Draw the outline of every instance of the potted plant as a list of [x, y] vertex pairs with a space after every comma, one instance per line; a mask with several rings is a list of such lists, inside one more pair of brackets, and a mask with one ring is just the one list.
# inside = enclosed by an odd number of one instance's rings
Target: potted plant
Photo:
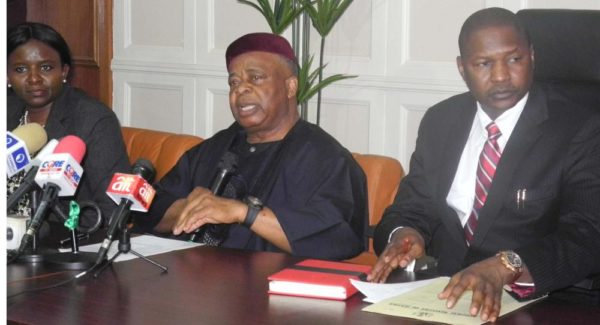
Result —
[[317, 93], [317, 115], [316, 124], [320, 125], [321, 90], [327, 86], [337, 81], [357, 77], [348, 75], [336, 74], [323, 79], [323, 72], [327, 64], [323, 63], [325, 41], [326, 37], [353, 0], [275, 0], [272, 8], [268, 0], [258, 0], [254, 1], [238, 0], [238, 2], [249, 5], [258, 10], [265, 18], [273, 33], [282, 34], [304, 11], [309, 15], [313, 26], [321, 36], [321, 40], [319, 56], [319, 65], [312, 71], [313, 56], [305, 57], [299, 67], [298, 75], [299, 87], [297, 97], [298, 103], [303, 106], [301, 117], [307, 119], [306, 104]]

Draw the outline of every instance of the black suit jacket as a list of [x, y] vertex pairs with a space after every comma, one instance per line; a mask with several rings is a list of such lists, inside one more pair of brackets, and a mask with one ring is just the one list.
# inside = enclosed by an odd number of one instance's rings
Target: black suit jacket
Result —
[[[600, 158], [600, 115], [576, 106], [547, 89], [533, 86], [525, 107], [504, 149], [485, 205], [481, 211], [473, 242], [469, 248], [466, 244], [463, 230], [457, 215], [445, 202], [450, 188], [476, 112], [476, 100], [468, 93], [457, 95], [434, 106], [427, 111], [420, 125], [416, 148], [410, 162], [410, 173], [403, 179], [394, 203], [386, 211], [375, 233], [375, 249], [379, 253], [385, 248], [390, 232], [398, 226], [408, 226], [417, 229], [424, 237], [428, 255], [438, 258], [438, 267], [442, 274], [452, 274], [473, 263], [492, 256], [501, 250], [513, 249], [522, 257], [534, 279], [537, 293], [541, 294], [573, 284], [591, 273], [600, 272]], [[516, 196], [518, 189], [527, 189], [524, 207], [517, 207]]]
[[[65, 84], [62, 93], [55, 99], [45, 127], [49, 139], [59, 139], [67, 135], [74, 135], [79, 137], [86, 143], [86, 153], [81, 163], [84, 172], [75, 196], [76, 202], [93, 201], [98, 204], [103, 215], [105, 226], [116, 205], [105, 193], [112, 177], [115, 172], [127, 173], [131, 170], [119, 122], [114, 112], [104, 105], [78, 89]], [[25, 103], [10, 90], [7, 99], [7, 129], [12, 130], [19, 125], [19, 120], [25, 109]], [[73, 197], [65, 197], [60, 200], [63, 206], [63, 211], [68, 211], [68, 203]], [[81, 217], [79, 222], [86, 227], [94, 223], [89, 218]], [[91, 212], [83, 209], [82, 214]], [[55, 236], [60, 239], [64, 234]]]

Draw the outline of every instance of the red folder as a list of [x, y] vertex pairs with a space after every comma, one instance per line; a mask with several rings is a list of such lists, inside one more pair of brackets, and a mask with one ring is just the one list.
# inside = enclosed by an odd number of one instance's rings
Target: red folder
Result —
[[349, 279], [364, 279], [371, 268], [370, 266], [312, 259], [308, 259], [280, 271], [268, 277], [269, 283], [269, 293], [317, 298], [340, 300], [344, 300], [356, 293], [357, 289], [350, 283]]

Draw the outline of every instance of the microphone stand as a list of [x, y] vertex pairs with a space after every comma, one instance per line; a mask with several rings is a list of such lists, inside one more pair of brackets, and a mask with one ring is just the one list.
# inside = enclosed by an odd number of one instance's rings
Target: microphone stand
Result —
[[161, 273], [165, 273], [169, 270], [167, 267], [162, 265], [157, 262], [152, 260], [136, 251], [131, 249], [130, 234], [129, 230], [126, 223], [119, 225], [118, 232], [119, 230], [119, 237], [118, 252], [111, 258], [94, 274], [94, 278], [97, 278], [101, 272], [105, 270], [108, 266], [112, 264], [119, 255], [124, 254], [130, 253], [145, 261], [154, 265], [161, 269], [163, 272]]
[[[57, 252], [57, 249], [39, 247], [39, 232], [36, 232], [32, 238], [31, 246], [19, 255], [17, 259], [18, 262], [27, 263], [39, 263], [44, 261], [46, 255]], [[39, 206], [39, 202], [40, 196], [39, 190], [33, 190], [30, 197], [31, 215], [34, 216]], [[29, 227], [30, 220], [28, 223], [27, 227]]]
[[[59, 252], [46, 256], [44, 263], [50, 268], [64, 270], [77, 270], [88, 269], [95, 265], [97, 253], [91, 252], [85, 252], [79, 251], [79, 243], [80, 233], [77, 232], [77, 229], [72, 229], [70, 233], [71, 235], [70, 241], [71, 245], [71, 252]], [[88, 234], [97, 230], [102, 221], [102, 214], [100, 209], [94, 202], [85, 202], [78, 203], [82, 212], [86, 208], [90, 208], [95, 211], [96, 221], [94, 225], [88, 230]], [[54, 206], [54, 212], [64, 220], [69, 219], [58, 206]], [[80, 215], [85, 216], [83, 213]]]
[[60, 252], [47, 255], [44, 262], [50, 268], [62, 270], [77, 270], [88, 269], [93, 266], [96, 258], [97, 253], [79, 251], [77, 230], [73, 229], [71, 232], [71, 252]]

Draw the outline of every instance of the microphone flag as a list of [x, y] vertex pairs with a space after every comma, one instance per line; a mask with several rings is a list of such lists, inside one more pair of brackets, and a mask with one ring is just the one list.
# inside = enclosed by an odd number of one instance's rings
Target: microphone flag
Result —
[[155, 195], [156, 191], [154, 189], [142, 176], [122, 173], [115, 173], [111, 181], [107, 190], [107, 194], [115, 203], [119, 204], [124, 199], [132, 201], [131, 210], [142, 212], [147, 212]]

